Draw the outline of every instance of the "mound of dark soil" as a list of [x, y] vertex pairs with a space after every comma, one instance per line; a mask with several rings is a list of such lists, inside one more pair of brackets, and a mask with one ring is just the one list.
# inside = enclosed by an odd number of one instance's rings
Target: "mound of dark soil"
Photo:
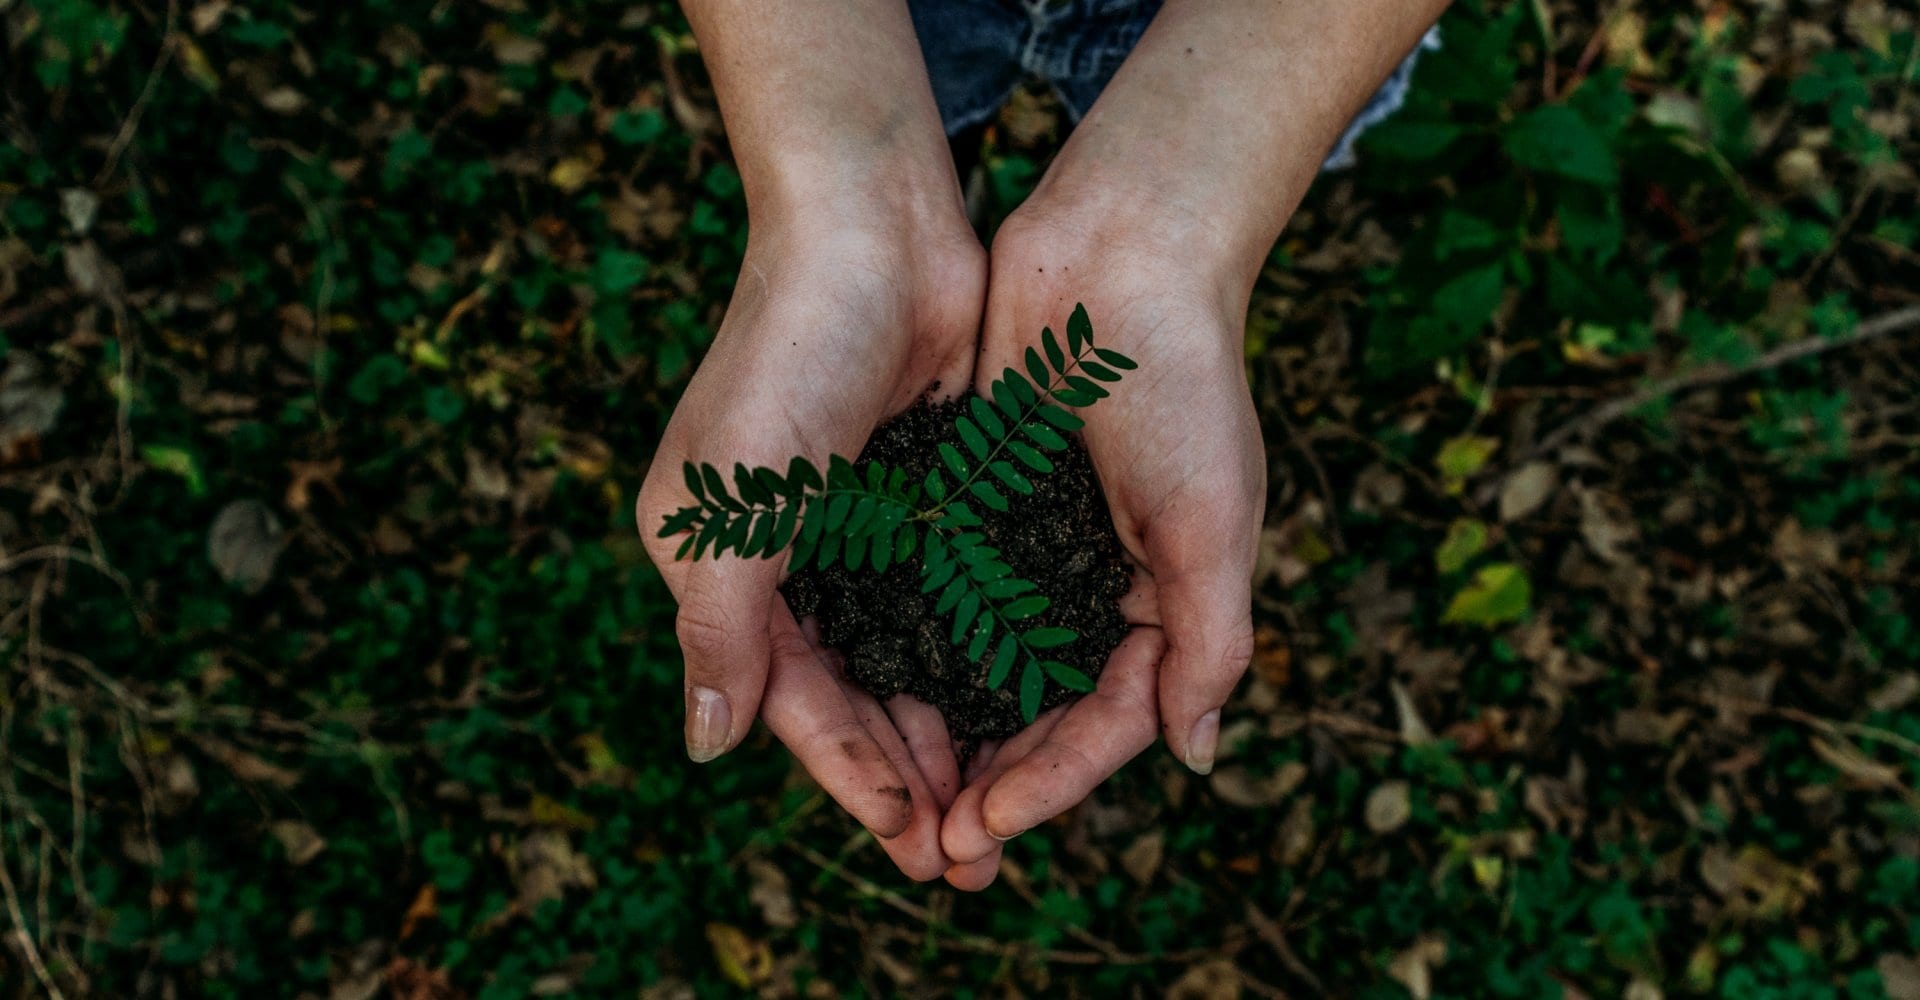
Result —
[[[941, 709], [956, 740], [1004, 738], [1024, 727], [1017, 699], [1019, 670], [997, 691], [986, 686], [987, 664], [969, 662], [963, 649], [950, 643], [949, 618], [934, 611], [937, 594], [921, 594], [919, 559], [880, 572], [810, 567], [793, 575], [782, 588], [796, 616], [817, 615], [823, 641], [845, 654], [848, 676], [882, 700], [904, 691]], [[1033, 581], [1053, 602], [1045, 612], [1021, 624], [1025, 627], [1056, 626], [1073, 629], [1081, 638], [1050, 653], [1095, 679], [1127, 630], [1118, 603], [1129, 587], [1129, 571], [1101, 489], [1084, 448], [1074, 441], [1066, 451], [1051, 454], [1056, 471], [1031, 477], [1036, 490], [1030, 495], [1008, 494], [1009, 510], [996, 513], [974, 502], [984, 521], [983, 533], [1017, 575]], [[920, 403], [878, 429], [859, 457], [906, 469], [915, 482], [939, 461], [936, 444], [944, 439], [958, 444], [952, 427], [962, 405]], [[1076, 694], [1049, 681], [1041, 710], [1069, 701]]]

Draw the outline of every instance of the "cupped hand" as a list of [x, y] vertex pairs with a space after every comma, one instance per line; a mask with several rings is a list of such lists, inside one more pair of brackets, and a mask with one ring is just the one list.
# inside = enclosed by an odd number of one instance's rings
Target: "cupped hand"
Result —
[[974, 379], [983, 387], [1037, 342], [1043, 326], [1062, 332], [1075, 303], [1085, 303], [1098, 345], [1119, 349], [1140, 364], [1106, 398], [1078, 413], [1087, 422], [1083, 435], [1123, 546], [1134, 565], [1134, 587], [1121, 604], [1133, 630], [1110, 659], [1094, 693], [1052, 712], [1006, 742], [982, 748], [942, 826], [943, 849], [954, 863], [946, 878], [961, 889], [983, 888], [997, 872], [1001, 843], [1069, 809], [1162, 734], [1174, 754], [1199, 774], [1212, 770], [1222, 706], [1247, 666], [1253, 650], [1250, 585], [1265, 497], [1263, 444], [1242, 363], [1247, 288], [1240, 276], [1202, 267], [1207, 255], [1186, 253], [1162, 233], [1063, 218], [1036, 200], [1010, 218], [994, 241], [981, 355]]
[[680, 540], [657, 537], [666, 515], [693, 502], [681, 476], [684, 461], [784, 467], [791, 456], [806, 456], [823, 467], [829, 454], [855, 456], [878, 425], [933, 389], [938, 396], [964, 391], [970, 379], [986, 276], [985, 255], [956, 207], [952, 217], [931, 225], [894, 225], [874, 206], [822, 206], [817, 222], [754, 223], [733, 299], [716, 338], [670, 420], [638, 499], [637, 518], [648, 550], [680, 605], [675, 625], [685, 661], [686, 743], [691, 759], [706, 762], [739, 744], [758, 715], [833, 798], [874, 835], [906, 875], [923, 880], [937, 877], [950, 865], [939, 846], [939, 824], [960, 783], [951, 742], [937, 711], [902, 695], [885, 706], [843, 679], [835, 657], [804, 631], [778, 591], [785, 560], [726, 557], [674, 560]]

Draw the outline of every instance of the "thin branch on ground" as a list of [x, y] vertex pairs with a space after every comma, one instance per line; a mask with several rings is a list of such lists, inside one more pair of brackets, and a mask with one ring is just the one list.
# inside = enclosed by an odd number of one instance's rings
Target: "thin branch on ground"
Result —
[[[1782, 345], [1742, 365], [1711, 363], [1695, 367], [1644, 386], [1640, 390], [1614, 400], [1560, 426], [1509, 462], [1509, 469], [1516, 469], [1531, 461], [1555, 453], [1568, 444], [1590, 436], [1614, 422], [1666, 397], [1733, 381], [1878, 338], [1906, 333], [1920, 328], [1920, 304], [1899, 309], [1863, 322], [1845, 335], [1828, 338], [1811, 337]], [[1497, 497], [1505, 476], [1492, 479], [1479, 490], [1476, 499], [1483, 505]]]
[[[938, 945], [966, 951], [1007, 956], [1027, 954], [1046, 962], [1081, 965], [1126, 964], [1136, 965], [1186, 961], [1214, 953], [1214, 949], [1195, 949], [1158, 955], [1148, 955], [1123, 952], [1104, 942], [1104, 948], [1097, 951], [1065, 951], [1049, 949], [1026, 949], [1016, 942], [1002, 941], [958, 930], [946, 925], [928, 909], [845, 868], [840, 863], [797, 841], [789, 841], [786, 846], [819, 869], [842, 880], [863, 896], [875, 899], [929, 927], [942, 925], [941, 932], [928, 937]], [[1068, 927], [1069, 933], [1082, 929]]]
[[102, 166], [92, 183], [96, 187], [101, 186], [111, 177], [121, 156], [131, 144], [138, 130], [138, 126], [155, 92], [158, 82], [171, 61], [178, 46], [178, 0], [169, 0], [159, 53], [147, 78], [140, 94], [124, 119], [108, 150]]

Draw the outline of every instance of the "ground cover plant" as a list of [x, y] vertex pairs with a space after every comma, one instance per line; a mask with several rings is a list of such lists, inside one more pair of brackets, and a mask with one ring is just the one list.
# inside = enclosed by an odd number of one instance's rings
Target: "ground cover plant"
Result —
[[[1363, 142], [1358, 169], [1323, 179], [1287, 229], [1255, 291], [1246, 354], [1273, 475], [1257, 586], [1255, 668], [1226, 710], [1220, 764], [1203, 780], [1150, 752], [1069, 815], [1011, 843], [997, 887], [980, 897], [908, 885], [764, 735], [700, 771], [683, 762], [671, 602], [642, 549], [631, 503], [672, 403], [726, 305], [746, 231], [739, 186], [690, 35], [663, 4], [0, 0], [0, 993], [8, 996], [633, 997], [935, 995], [1908, 997], [1920, 972], [1920, 636], [1912, 581], [1920, 544], [1916, 51], [1912, 6], [1862, 0], [1751, 5], [1461, 1], [1404, 114]], [[979, 189], [1001, 214], [1035, 181], [1067, 125], [1037, 88], [995, 121]]]
[[[947, 415], [927, 402], [883, 426], [858, 462], [831, 455], [825, 475], [805, 456], [793, 456], [785, 472], [735, 463], [731, 483], [711, 464], [684, 463], [684, 482], [695, 503], [668, 516], [658, 532], [663, 539], [684, 536], [675, 558], [735, 555], [768, 559], [787, 552], [789, 569], [803, 573], [787, 590], [799, 616], [819, 614], [826, 641], [847, 647], [848, 675], [882, 699], [909, 688], [945, 714], [956, 739], [1004, 738], [1074, 692], [1088, 693], [1126, 629], [1117, 604], [1127, 587], [1118, 542], [1084, 453], [1067, 438], [1084, 424], [1068, 407], [1091, 407], [1137, 363], [1119, 351], [1096, 346], [1085, 306], [1077, 304], [1068, 321], [1065, 347], [1050, 327], [1024, 355], [1025, 373], [1008, 367], [985, 396], [971, 396]], [[1033, 579], [1042, 574], [1074, 585], [1061, 604]], [[957, 662], [923, 638], [928, 629], [964, 652]], [[1073, 469], [1064, 488], [1049, 488], [1062, 463]], [[1058, 568], [1085, 561], [1065, 575]]]

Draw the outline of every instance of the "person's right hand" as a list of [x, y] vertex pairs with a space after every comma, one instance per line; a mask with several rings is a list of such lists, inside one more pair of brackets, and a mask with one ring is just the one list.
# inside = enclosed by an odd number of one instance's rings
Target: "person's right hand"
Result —
[[786, 560], [727, 556], [675, 561], [681, 538], [657, 537], [665, 517], [694, 501], [683, 482], [683, 462], [783, 468], [797, 454], [824, 468], [831, 453], [854, 458], [878, 425], [933, 389], [943, 398], [968, 390], [985, 289], [986, 257], [957, 204], [927, 220], [891, 207], [879, 193], [864, 204], [829, 204], [827, 198], [778, 220], [755, 217], [733, 300], [710, 350], [671, 418], [640, 493], [636, 512], [647, 549], [678, 601], [677, 633], [685, 660], [686, 742], [691, 759], [706, 762], [739, 744], [758, 714], [830, 795], [873, 834], [906, 875], [921, 880], [936, 878], [949, 866], [939, 841], [941, 821], [960, 785], [952, 745], [939, 711], [904, 695], [883, 706], [841, 676], [836, 655], [805, 634], [778, 590]]

